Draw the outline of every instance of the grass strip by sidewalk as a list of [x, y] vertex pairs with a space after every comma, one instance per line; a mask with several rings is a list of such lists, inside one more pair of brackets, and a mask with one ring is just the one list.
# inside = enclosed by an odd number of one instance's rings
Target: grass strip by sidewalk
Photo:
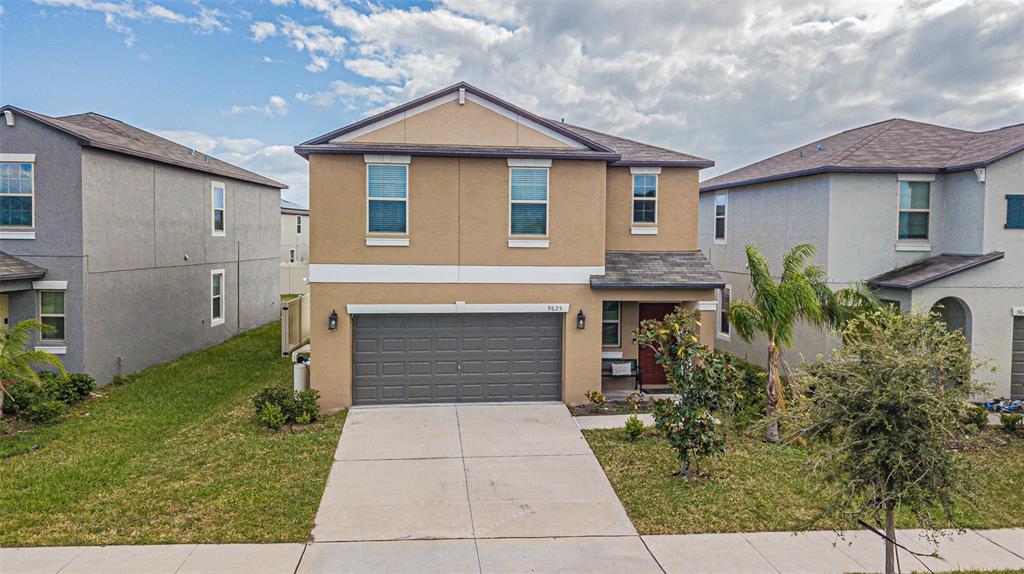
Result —
[[[805, 527], [825, 502], [805, 468], [809, 453], [806, 447], [766, 444], [758, 438], [729, 435], [725, 454], [709, 459], [702, 468], [712, 477], [705, 483], [682, 481], [670, 475], [679, 468], [675, 452], [665, 440], [649, 437], [630, 442], [622, 429], [583, 431], [635, 526], [641, 534], [679, 534], [770, 531], [786, 531]], [[960, 526], [977, 529], [1024, 527], [1024, 439], [1015, 439], [1004, 446], [969, 453], [977, 465], [982, 494], [976, 508], [959, 507], [954, 510]], [[839, 528], [860, 528], [854, 525], [826, 522], [816, 525], [816, 529]], [[898, 517], [898, 528], [915, 527], [904, 517]]]
[[0, 440], [0, 546], [261, 542], [304, 542], [308, 538], [344, 420], [342, 412], [317, 425], [294, 433], [269, 433], [252, 419], [251, 396], [267, 385], [290, 386], [291, 365], [279, 352], [279, 327], [276, 322], [235, 337], [222, 344], [143, 371], [135, 382], [97, 391], [106, 396], [77, 405], [63, 422], [42, 426]]

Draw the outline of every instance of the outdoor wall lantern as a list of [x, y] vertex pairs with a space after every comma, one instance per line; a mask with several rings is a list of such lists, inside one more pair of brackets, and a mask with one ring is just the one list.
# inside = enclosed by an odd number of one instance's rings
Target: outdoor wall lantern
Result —
[[329, 316], [329, 324], [328, 328], [332, 331], [337, 330], [338, 324], [338, 316], [335, 310], [333, 310]]
[[585, 328], [585, 324], [586, 318], [584, 313], [581, 308], [577, 315], [576, 320], [576, 325], [577, 329], [581, 329], [581, 330]]

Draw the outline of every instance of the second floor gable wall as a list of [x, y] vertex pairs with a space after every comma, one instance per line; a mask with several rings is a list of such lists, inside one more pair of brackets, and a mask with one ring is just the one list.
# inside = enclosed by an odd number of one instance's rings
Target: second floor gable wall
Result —
[[[609, 251], [675, 251], [694, 250], [698, 248], [698, 170], [694, 168], [650, 168], [608, 167], [607, 174], [606, 246]], [[649, 198], [652, 185], [654, 200]], [[653, 209], [654, 217], [647, 215]]]

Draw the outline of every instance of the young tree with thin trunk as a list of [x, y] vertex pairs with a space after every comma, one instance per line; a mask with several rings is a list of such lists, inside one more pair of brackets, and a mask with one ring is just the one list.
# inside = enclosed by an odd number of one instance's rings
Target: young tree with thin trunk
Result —
[[34, 368], [40, 366], [51, 366], [57, 369], [63, 375], [67, 375], [62, 363], [56, 355], [44, 351], [26, 350], [33, 332], [47, 333], [52, 328], [34, 320], [24, 320], [11, 327], [0, 326], [0, 416], [2, 416], [4, 397], [8, 394], [6, 387], [16, 383], [29, 381], [40, 382], [40, 378]]
[[829, 357], [805, 366], [806, 374], [798, 381], [799, 399], [791, 414], [802, 435], [817, 441], [811, 468], [829, 491], [830, 500], [823, 513], [851, 524], [858, 519], [885, 525], [886, 573], [894, 573], [895, 543], [895, 514], [898, 510], [913, 516], [916, 525], [930, 531], [954, 525], [952, 511], [955, 498], [968, 497], [975, 484], [968, 459], [949, 449], [951, 440], [963, 445], [973, 440], [964, 415], [970, 398], [984, 390], [972, 378], [976, 366], [962, 331], [949, 331], [938, 318], [924, 313], [908, 314], [885, 308], [850, 320], [843, 329], [844, 345]]

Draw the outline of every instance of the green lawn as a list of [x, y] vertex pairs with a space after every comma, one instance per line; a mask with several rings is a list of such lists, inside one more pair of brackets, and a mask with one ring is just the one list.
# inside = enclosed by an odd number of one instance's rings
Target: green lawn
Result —
[[344, 420], [343, 412], [305, 430], [273, 434], [254, 422], [249, 400], [258, 389], [271, 384], [290, 385], [291, 367], [287, 359], [280, 357], [279, 325], [274, 323], [233, 338], [223, 344], [143, 371], [135, 382], [98, 391], [103, 397], [78, 404], [63, 421], [0, 439], [0, 546], [247, 542], [298, 542], [307, 541]]
[[[712, 476], [706, 483], [686, 482], [670, 475], [679, 468], [675, 452], [664, 440], [649, 437], [631, 443], [622, 430], [595, 430], [584, 433], [640, 534], [672, 534], [730, 532], [783, 531], [806, 528], [824, 503], [824, 497], [805, 469], [809, 454], [805, 447], [766, 444], [757, 438], [730, 436], [726, 454], [711, 459], [703, 469]], [[956, 509], [958, 523], [967, 528], [1023, 527], [1024, 521], [1024, 440], [1018, 439], [1007, 445], [969, 454], [978, 464], [983, 494], [975, 508], [961, 505]], [[815, 524], [816, 529], [860, 527], [828, 521]], [[898, 527], [912, 527], [903, 517]]]

